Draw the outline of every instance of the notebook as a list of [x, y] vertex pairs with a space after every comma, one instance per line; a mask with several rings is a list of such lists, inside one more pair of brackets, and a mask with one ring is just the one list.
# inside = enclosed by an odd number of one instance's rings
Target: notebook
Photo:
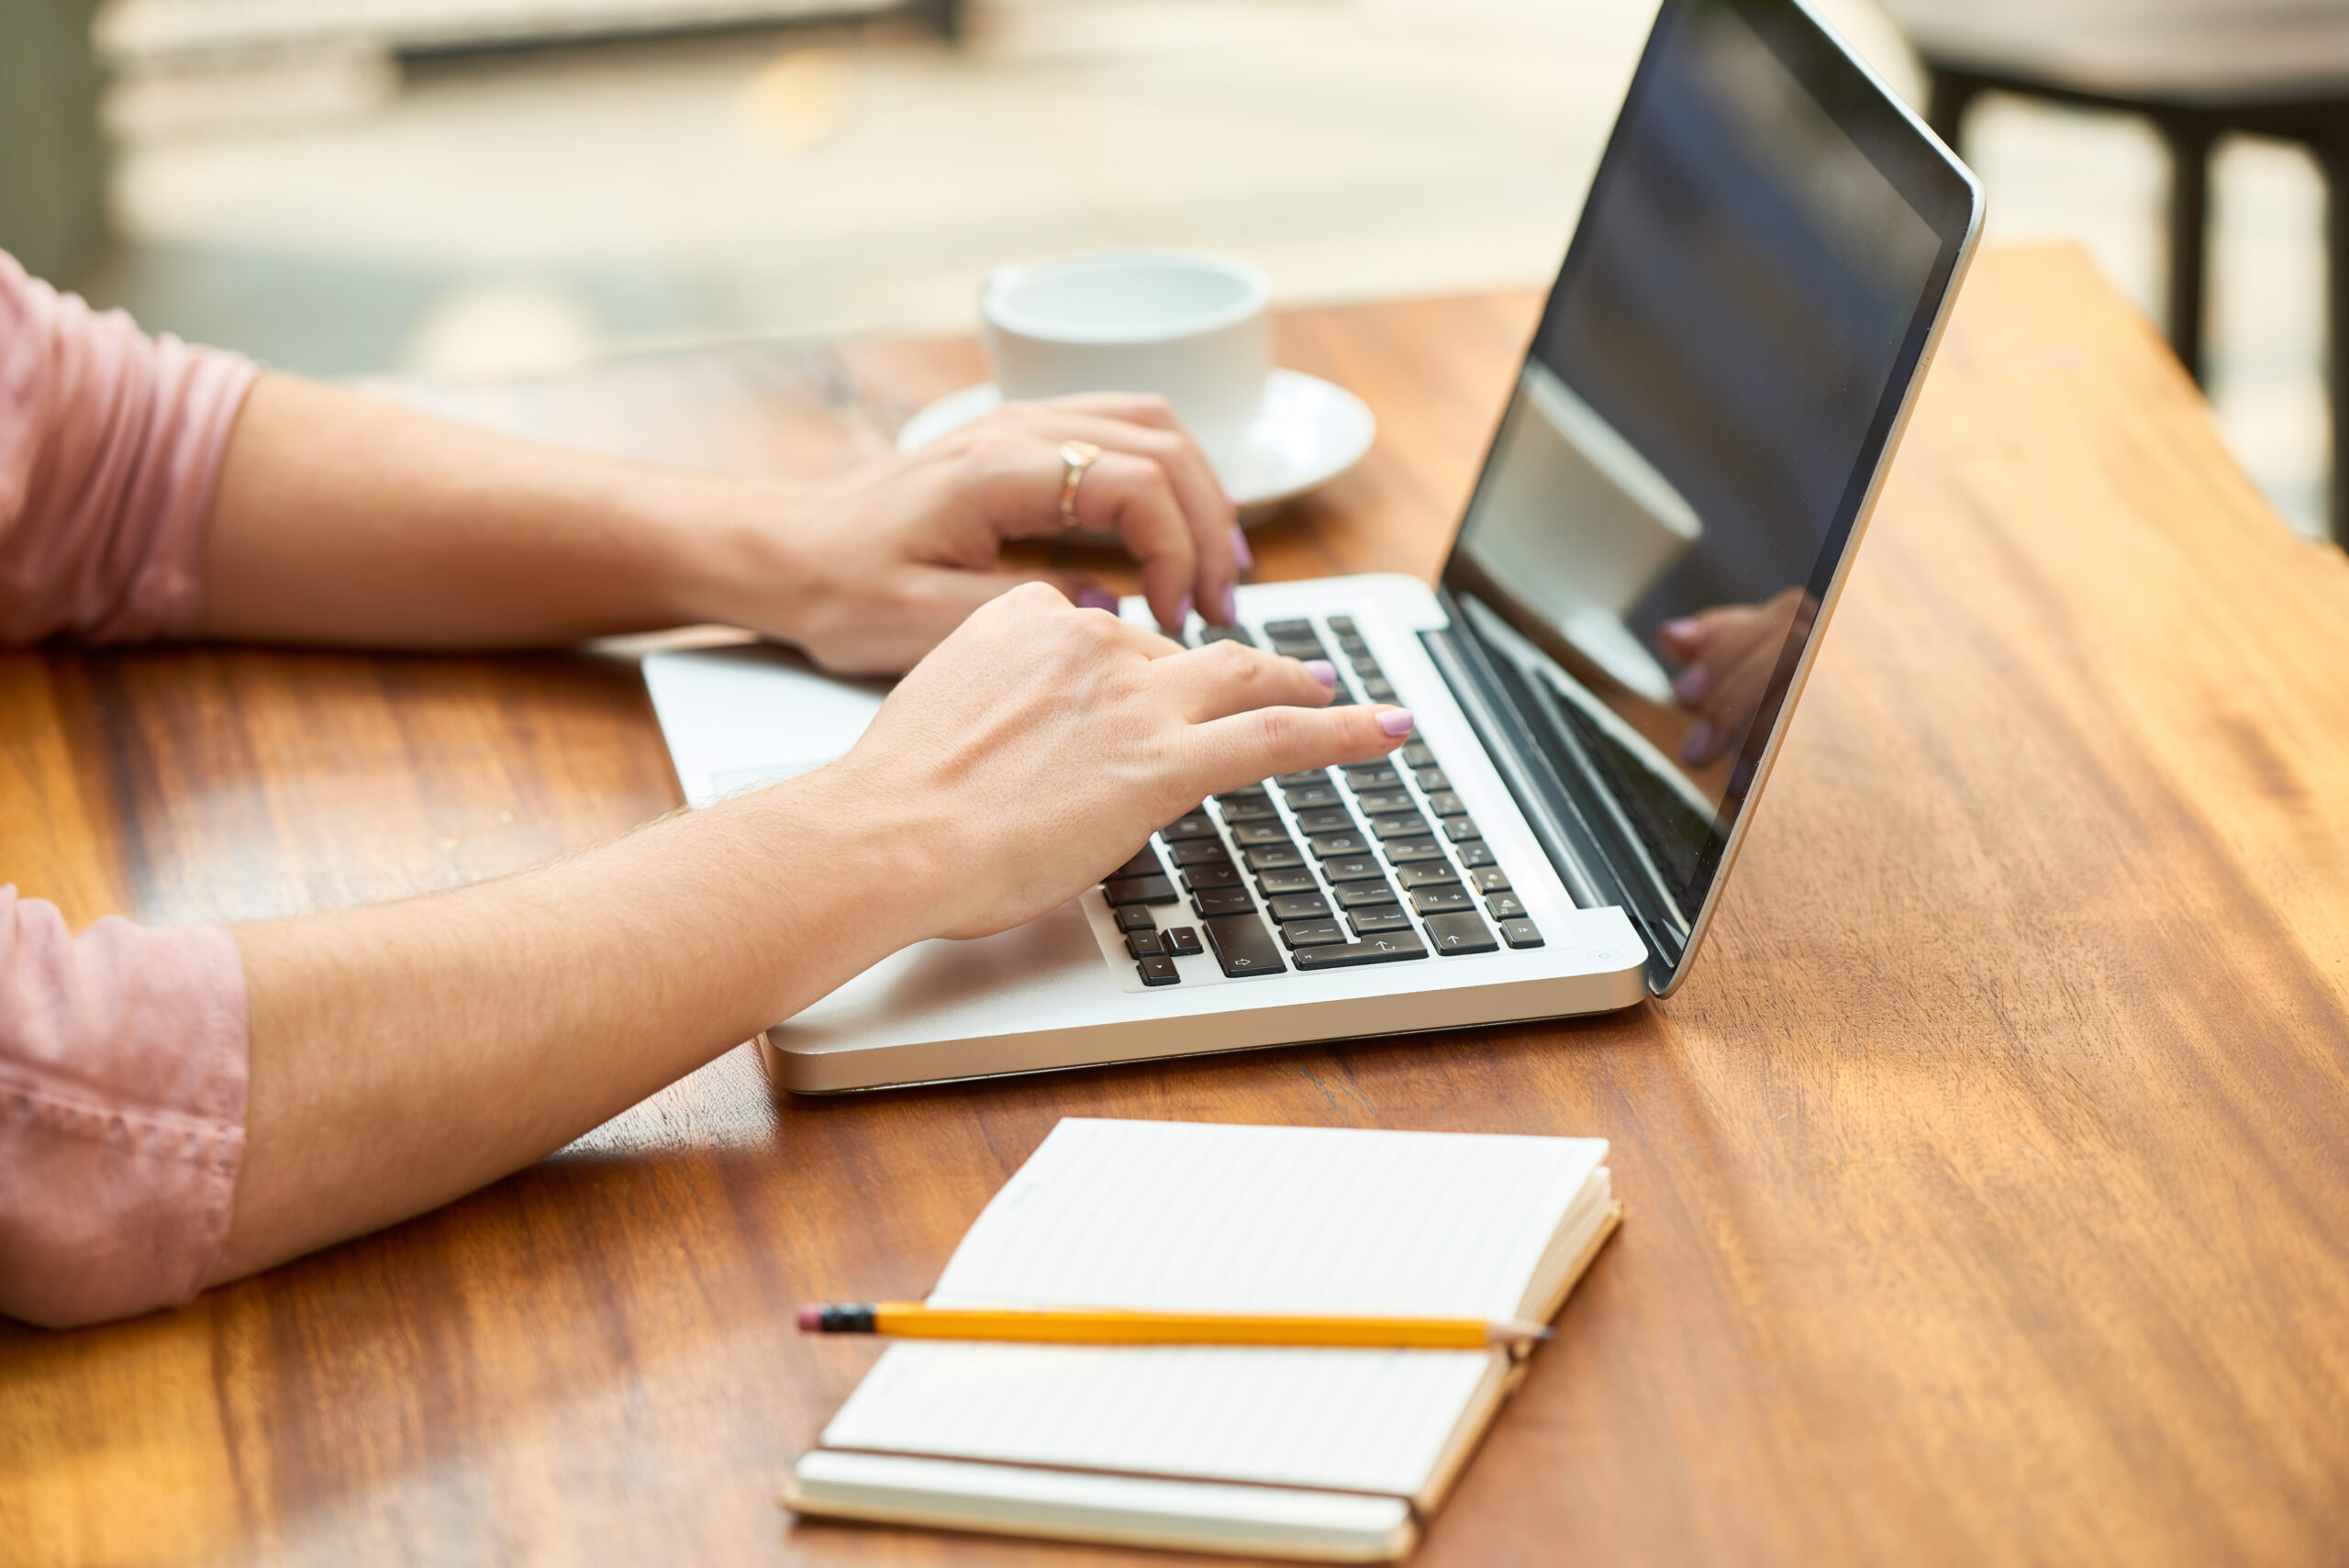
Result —
[[[907, 1340], [891, 1345], [796, 1466], [784, 1501], [802, 1515], [1119, 1543], [1331, 1561], [1386, 1561], [1407, 1555], [1525, 1366], [1507, 1351], [1078, 1346]], [[1064, 1118], [981, 1213], [927, 1299], [934, 1305], [1552, 1319], [1619, 1219], [1601, 1140]]]

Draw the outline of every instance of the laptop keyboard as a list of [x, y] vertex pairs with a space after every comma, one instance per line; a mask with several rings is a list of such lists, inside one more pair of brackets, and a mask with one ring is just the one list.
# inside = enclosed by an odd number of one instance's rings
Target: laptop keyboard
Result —
[[[1234, 978], [1333, 969], [1542, 946], [1542, 939], [1429, 747], [1416, 732], [1392, 759], [1366, 765], [1291, 773], [1213, 797], [1160, 830], [1154, 840], [1103, 881], [1102, 889], [1144, 985], [1179, 984], [1175, 957], [1211, 953], [1226, 976]], [[1350, 617], [1331, 615], [1320, 625], [1303, 617], [1264, 623], [1258, 638], [1239, 628], [1207, 628], [1195, 641], [1243, 640], [1291, 658], [1330, 660], [1341, 673], [1333, 704], [1394, 701], [1394, 692]]]

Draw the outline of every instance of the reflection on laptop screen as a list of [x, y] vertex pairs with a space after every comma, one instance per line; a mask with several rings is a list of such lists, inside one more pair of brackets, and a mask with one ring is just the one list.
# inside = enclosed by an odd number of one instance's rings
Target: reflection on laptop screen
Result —
[[1460, 631], [1480, 649], [1520, 723], [1558, 775], [1606, 797], [1580, 809], [1613, 859], [1636, 861], [1666, 906], [1692, 917], [1702, 899], [1864, 498], [1963, 244], [1973, 203], [1965, 181], [1787, 0], [1670, 0], [1633, 84], [1445, 573]]

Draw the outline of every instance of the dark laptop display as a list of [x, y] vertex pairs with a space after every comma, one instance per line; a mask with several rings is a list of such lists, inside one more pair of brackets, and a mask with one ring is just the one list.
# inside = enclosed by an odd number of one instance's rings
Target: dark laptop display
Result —
[[1443, 577], [1453, 628], [1438, 651], [1480, 691], [1511, 784], [1577, 894], [1630, 908], [1658, 953], [1657, 989], [1677, 970], [1874, 487], [1979, 214], [1972, 178], [1789, 0], [1665, 0]]

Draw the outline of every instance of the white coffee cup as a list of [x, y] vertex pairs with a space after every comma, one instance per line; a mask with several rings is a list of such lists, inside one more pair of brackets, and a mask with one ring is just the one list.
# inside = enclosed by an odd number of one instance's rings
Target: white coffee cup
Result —
[[1219, 469], [1228, 471], [1264, 401], [1271, 358], [1266, 316], [1271, 284], [1262, 271], [1237, 258], [1183, 250], [1124, 250], [1086, 253], [1033, 265], [999, 268], [989, 276], [982, 292], [983, 334], [1003, 397], [1019, 401], [1095, 391], [1144, 392], [1163, 395]]

